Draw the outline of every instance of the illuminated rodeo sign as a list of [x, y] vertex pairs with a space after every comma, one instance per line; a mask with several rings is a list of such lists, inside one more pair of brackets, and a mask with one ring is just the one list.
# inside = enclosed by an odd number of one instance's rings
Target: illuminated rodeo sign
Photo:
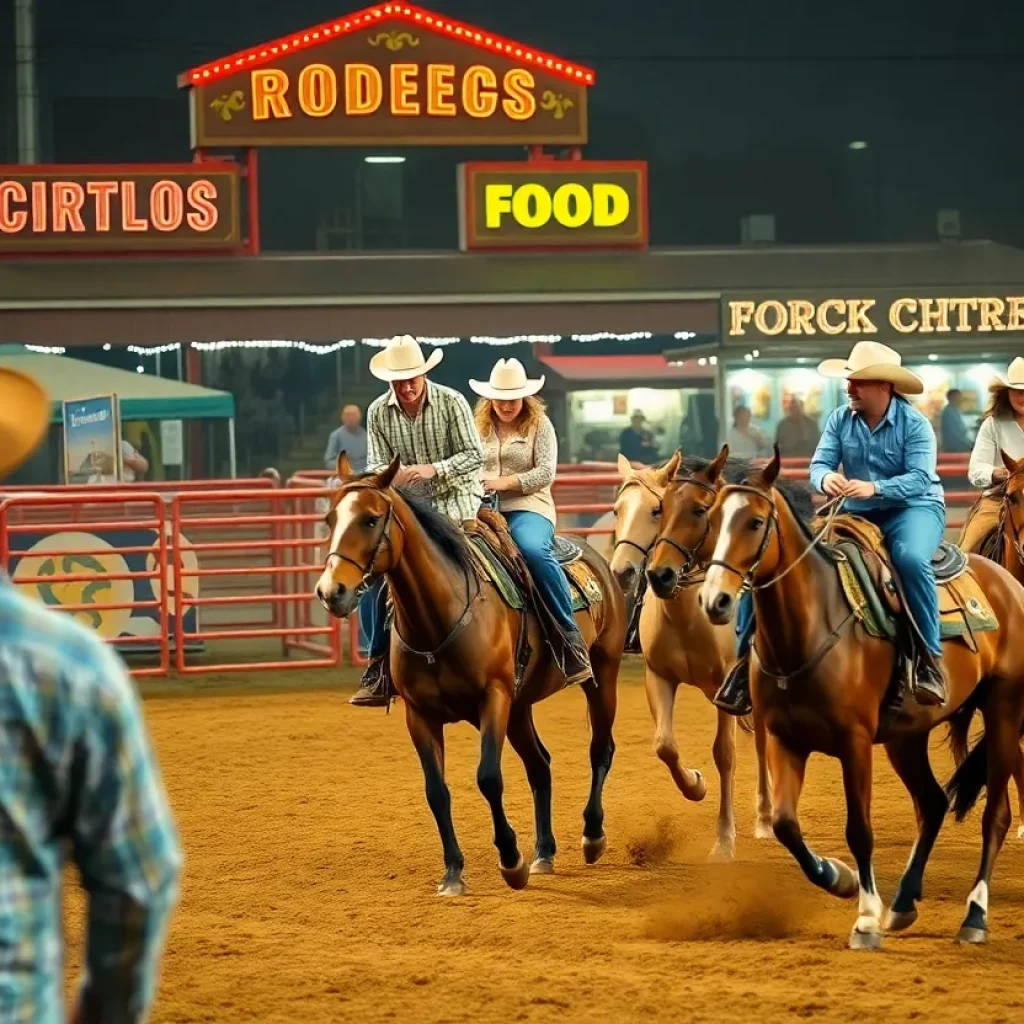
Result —
[[185, 72], [178, 84], [190, 89], [193, 148], [274, 145], [508, 145], [583, 144], [587, 138], [587, 91], [596, 79], [591, 69], [409, 4], [385, 3], [255, 47]]

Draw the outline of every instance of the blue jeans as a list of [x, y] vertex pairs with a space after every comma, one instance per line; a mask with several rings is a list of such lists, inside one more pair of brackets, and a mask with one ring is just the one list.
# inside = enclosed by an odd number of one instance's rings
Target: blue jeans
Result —
[[386, 654], [389, 644], [389, 636], [385, 625], [387, 592], [384, 579], [382, 575], [372, 582], [360, 600], [358, 607], [360, 630], [365, 639], [370, 659]]
[[[904, 508], [869, 510], [857, 514], [878, 526], [882, 531], [889, 554], [902, 582], [908, 606], [921, 632], [924, 642], [932, 654], [941, 655], [937, 590], [931, 560], [943, 539], [945, 528], [945, 509], [937, 501], [923, 504]], [[753, 599], [748, 592], [741, 598], [737, 611], [737, 653], [742, 657], [749, 650], [755, 629]]]
[[552, 553], [554, 526], [546, 517], [536, 512], [511, 510], [504, 513], [514, 541], [522, 554], [541, 595], [563, 632], [571, 635], [578, 631], [572, 610], [572, 600], [568, 582], [562, 569]]

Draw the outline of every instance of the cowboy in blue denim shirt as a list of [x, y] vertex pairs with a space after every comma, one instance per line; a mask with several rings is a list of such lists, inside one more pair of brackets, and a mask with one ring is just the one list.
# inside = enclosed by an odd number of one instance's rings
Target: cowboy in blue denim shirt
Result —
[[[846, 498], [845, 509], [878, 525], [902, 584], [908, 606], [925, 643], [913, 693], [919, 703], [936, 707], [946, 702], [947, 692], [942, 665], [937, 590], [931, 561], [943, 538], [946, 523], [943, 490], [936, 471], [937, 443], [930, 422], [903, 397], [924, 392], [922, 379], [902, 366], [899, 353], [877, 342], [859, 342], [847, 360], [825, 360], [819, 367], [820, 374], [847, 379], [848, 405], [834, 411], [827, 422], [810, 467], [811, 486], [831, 498]], [[733, 714], [749, 714], [749, 650], [754, 635], [753, 602], [749, 592], [741, 600], [737, 618], [739, 661], [716, 695], [715, 705]]]

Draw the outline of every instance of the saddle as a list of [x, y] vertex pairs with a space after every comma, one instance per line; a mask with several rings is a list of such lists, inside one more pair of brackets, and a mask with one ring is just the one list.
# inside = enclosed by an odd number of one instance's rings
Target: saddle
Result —
[[[513, 540], [506, 521], [500, 513], [483, 507], [479, 513], [475, 524], [466, 531], [481, 580], [492, 583], [508, 606], [517, 611], [528, 609], [535, 603], [532, 598], [535, 589], [526, 563]], [[600, 585], [592, 569], [582, 557], [583, 549], [581, 542], [556, 534], [553, 544], [553, 553], [569, 582], [574, 612], [585, 610], [600, 602], [603, 597]]]
[[[905, 632], [917, 632], [914, 624], [909, 622], [899, 580], [885, 549], [881, 532], [874, 524], [853, 515], [841, 515], [832, 520], [825, 538], [837, 567], [844, 593], [853, 613], [870, 635], [896, 643]], [[941, 636], [943, 641], [961, 640], [973, 651], [977, 651], [976, 633], [998, 630], [998, 621], [978, 582], [969, 570], [967, 556], [955, 546], [944, 541], [933, 556], [932, 565], [937, 584]], [[816, 524], [820, 530], [825, 525], [819, 520]]]

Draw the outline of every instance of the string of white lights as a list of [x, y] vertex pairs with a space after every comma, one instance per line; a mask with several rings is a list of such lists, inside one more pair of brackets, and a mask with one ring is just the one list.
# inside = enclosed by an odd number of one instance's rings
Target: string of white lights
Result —
[[66, 353], [66, 348], [62, 346], [52, 346], [25, 344], [24, 347], [27, 351], [42, 354], [49, 354], [62, 355]]
[[[287, 339], [227, 339], [210, 342], [189, 342], [188, 346], [201, 352], [215, 352], [230, 349], [295, 349], [318, 355], [328, 355], [359, 344], [376, 348], [384, 347], [391, 339], [387, 338], [365, 337], [360, 339], [351, 338], [321, 343]], [[649, 331], [617, 332], [601, 332], [566, 335], [554, 334], [522, 334], [507, 336], [474, 335], [467, 338], [471, 343], [498, 346], [522, 344], [554, 344], [566, 340], [584, 343], [608, 340], [627, 342], [650, 339], [656, 335]], [[152, 356], [179, 351], [184, 343], [176, 342], [153, 346], [129, 345], [126, 351], [141, 356]], [[423, 346], [441, 347], [455, 344], [464, 339], [456, 336], [417, 336], [416, 340]], [[56, 346], [26, 346], [28, 350], [52, 354], [64, 354], [65, 348]], [[697, 336], [694, 332], [682, 331], [673, 334], [675, 340], [689, 340]], [[109, 352], [112, 346], [108, 343], [102, 347]]]

